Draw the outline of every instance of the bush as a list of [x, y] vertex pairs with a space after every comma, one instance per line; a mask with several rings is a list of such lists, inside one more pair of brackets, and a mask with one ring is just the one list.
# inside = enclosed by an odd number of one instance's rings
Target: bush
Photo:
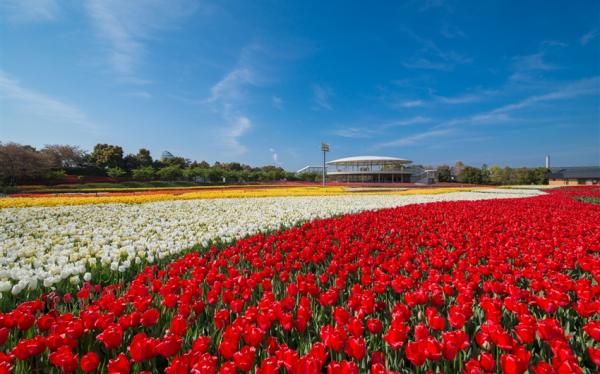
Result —
[[155, 173], [155, 171], [153, 167], [149, 166], [145, 167], [142, 167], [135, 169], [132, 170], [132, 175], [134, 179], [139, 180], [143, 180], [145, 181], [150, 180], [154, 177]]
[[113, 167], [107, 169], [107, 175], [112, 178], [116, 178], [123, 177], [126, 173], [127, 172], [123, 169], [119, 167]]
[[167, 166], [160, 169], [157, 172], [158, 177], [163, 180], [168, 180], [170, 181], [179, 179], [183, 177], [183, 171], [180, 166], [176, 165], [170, 165], [172, 166]]

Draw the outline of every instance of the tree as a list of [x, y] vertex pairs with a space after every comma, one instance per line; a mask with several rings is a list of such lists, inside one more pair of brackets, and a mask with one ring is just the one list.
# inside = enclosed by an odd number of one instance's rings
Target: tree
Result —
[[480, 170], [481, 178], [481, 184], [488, 184], [490, 183], [491, 173], [486, 164], [483, 164]]
[[454, 175], [458, 176], [463, 170], [465, 166], [463, 162], [461, 161], [456, 161], [454, 166], [453, 169]]
[[500, 166], [496, 165], [492, 165], [489, 170], [490, 178], [490, 183], [498, 185], [503, 184], [504, 184], [504, 174], [503, 170]]
[[144, 166], [146, 167], [142, 167], [135, 169], [132, 170], [132, 175], [134, 179], [147, 181], [153, 179], [155, 174], [155, 169], [151, 166]]
[[107, 175], [112, 178], [118, 178], [123, 177], [126, 173], [127, 172], [123, 169], [119, 167], [111, 167], [107, 169]]
[[182, 157], [176, 156], [175, 156], [167, 158], [163, 158], [161, 161], [163, 165], [170, 166], [175, 165], [180, 167], [183, 168], [187, 167], [191, 164], [191, 160]]
[[148, 149], [144, 148], [140, 148], [136, 156], [139, 165], [143, 167], [151, 166], [153, 162], [153, 160]]
[[183, 176], [183, 171], [179, 165], [171, 165], [162, 168], [158, 170], [156, 174], [158, 175], [160, 179], [165, 180], [173, 181], [179, 179]]
[[483, 180], [481, 173], [481, 170], [475, 167], [467, 166], [462, 169], [462, 170], [457, 177], [458, 181], [462, 183], [477, 184], [482, 184]]
[[438, 177], [439, 182], [451, 182], [452, 180], [452, 175], [451, 168], [447, 165], [441, 165], [437, 167], [437, 171]]
[[136, 155], [130, 154], [128, 154], [128, 155], [124, 157], [123, 162], [124, 168], [129, 171], [130, 171], [137, 168], [141, 166], [138, 159]]
[[114, 145], [104, 144], [96, 144], [92, 153], [91, 154], [91, 159], [97, 166], [105, 168], [110, 167], [117, 167], [123, 165], [123, 151], [122, 147]]
[[0, 143], [0, 178], [5, 182], [11, 185], [15, 184], [22, 179], [44, 177], [50, 171], [51, 167], [49, 159], [32, 147], [27, 145], [22, 145], [15, 143], [8, 143], [4, 144]]
[[51, 167], [56, 169], [65, 168], [74, 168], [81, 165], [86, 153], [77, 146], [65, 145], [46, 145], [40, 152], [46, 156]]

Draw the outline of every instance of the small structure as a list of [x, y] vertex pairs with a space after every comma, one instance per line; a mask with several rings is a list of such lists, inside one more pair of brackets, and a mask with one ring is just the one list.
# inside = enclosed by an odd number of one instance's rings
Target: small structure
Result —
[[585, 185], [600, 184], [600, 167], [596, 166], [590, 166], [588, 167], [551, 167], [548, 175], [549, 185]]
[[356, 156], [337, 159], [327, 162], [328, 167], [327, 176], [329, 180], [343, 182], [384, 183], [410, 183], [412, 172], [406, 166], [412, 162], [406, 159], [392, 157], [378, 156]]
[[314, 173], [318, 174], [322, 174], [323, 168], [322, 166], [318, 166], [308, 165], [297, 171], [296, 174]]
[[174, 158], [173, 154], [166, 150], [162, 152], [161, 159], [161, 160], [166, 161], [164, 160], [169, 160]]

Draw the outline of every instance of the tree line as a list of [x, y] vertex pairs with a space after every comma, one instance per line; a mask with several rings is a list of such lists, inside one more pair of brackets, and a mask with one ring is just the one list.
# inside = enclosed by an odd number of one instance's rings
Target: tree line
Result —
[[489, 167], [485, 164], [480, 168], [465, 165], [459, 161], [452, 167], [448, 165], [441, 165], [437, 167], [438, 176], [439, 182], [454, 182], [474, 184], [509, 185], [529, 185], [534, 184], [539, 185], [544, 184], [548, 184], [548, 174], [550, 170], [544, 167], [529, 168], [525, 167], [517, 168], [503, 167], [495, 165]]
[[47, 145], [41, 149], [15, 143], [0, 143], [0, 179], [3, 184], [14, 185], [25, 182], [36, 181], [60, 181], [65, 175], [90, 176], [105, 176], [113, 178], [125, 178], [143, 181], [163, 180], [168, 181], [194, 181], [204, 183], [264, 181], [285, 179], [290, 180], [315, 180], [315, 174], [298, 177], [295, 173], [287, 172], [282, 167], [270, 165], [255, 167], [235, 162], [226, 163], [216, 162], [212, 165], [205, 161], [193, 161], [183, 157], [169, 155], [154, 160], [148, 149], [142, 148], [136, 153], [124, 155], [121, 145], [97, 144], [90, 153], [77, 146], [67, 145]]

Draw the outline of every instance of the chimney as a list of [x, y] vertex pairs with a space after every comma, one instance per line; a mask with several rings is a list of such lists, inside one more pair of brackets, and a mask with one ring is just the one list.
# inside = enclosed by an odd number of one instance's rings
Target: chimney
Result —
[[551, 156], [547, 155], [545, 157], [545, 166], [548, 170], [550, 167], [550, 157]]

